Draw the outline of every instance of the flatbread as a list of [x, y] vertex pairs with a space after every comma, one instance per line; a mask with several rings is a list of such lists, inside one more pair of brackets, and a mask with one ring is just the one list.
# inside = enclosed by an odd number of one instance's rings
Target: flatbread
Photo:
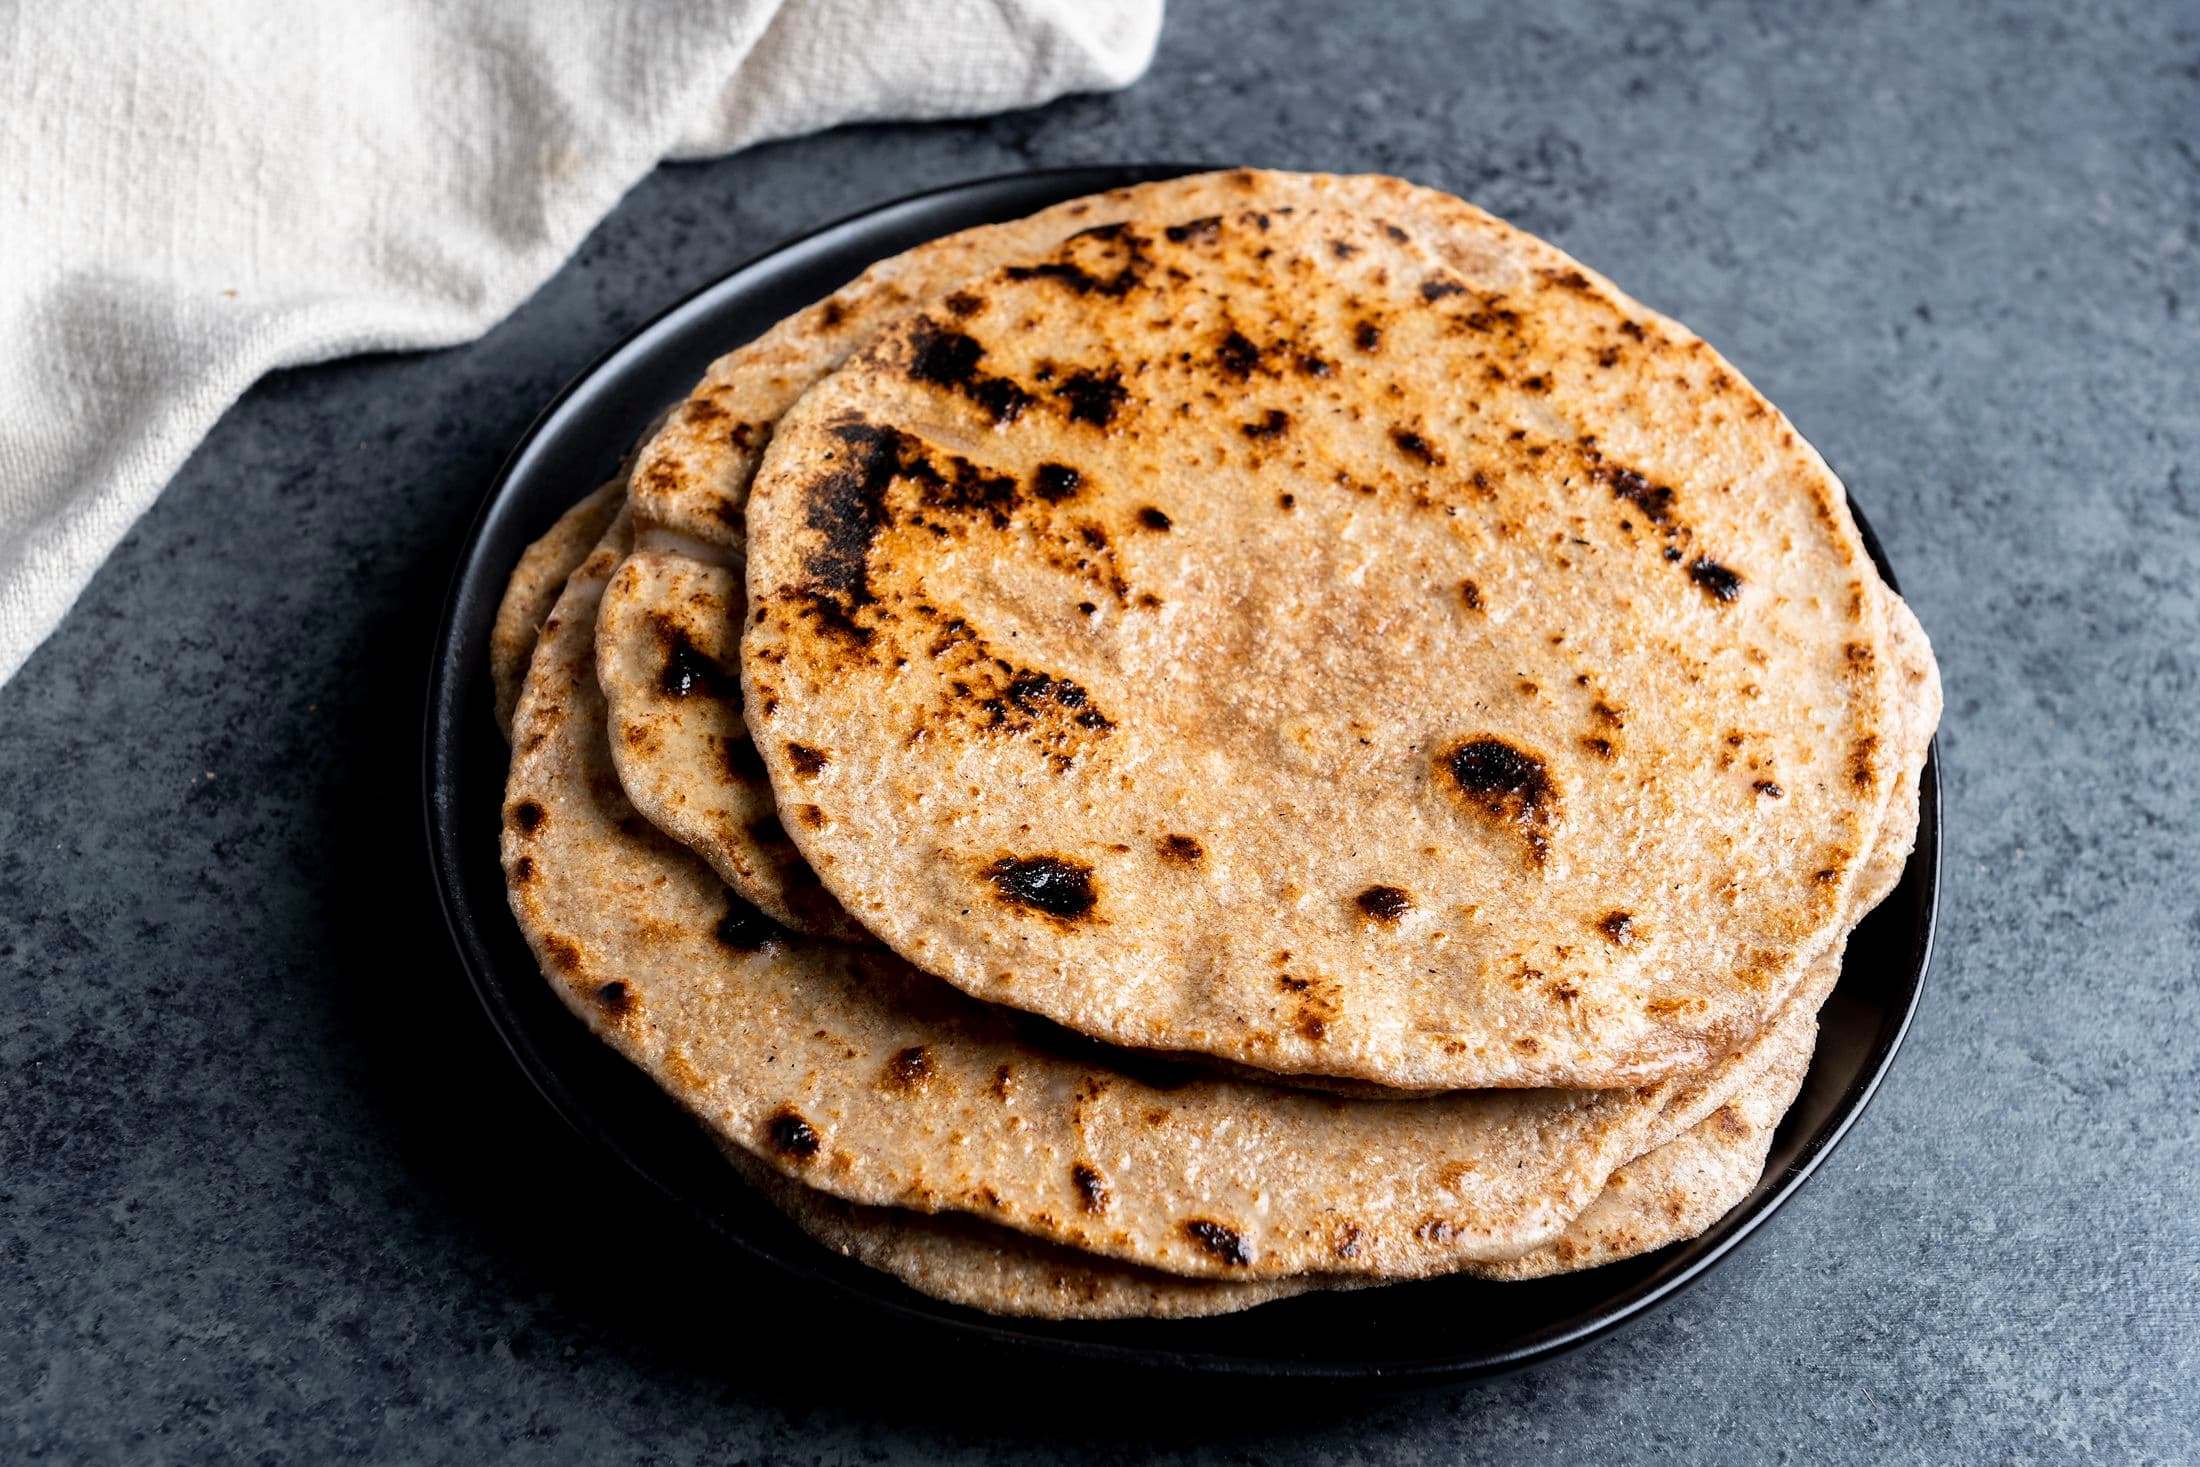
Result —
[[787, 831], [842, 905], [904, 957], [981, 998], [1026, 1009], [1108, 1042], [1409, 1087], [1635, 1085], [1699, 1066], [1763, 1029], [1843, 925], [1894, 780], [1892, 688], [1877, 581], [1831, 471], [1717, 354], [1550, 248], [1454, 200], [1397, 185], [1415, 227], [1364, 209], [1246, 206], [1212, 216], [1100, 228], [970, 282], [880, 336], [781, 419], [750, 492], [744, 695]]
[[[1192, 1276], [1273, 1278], [1318, 1271], [1404, 1277], [1451, 1271], [1468, 1261], [1516, 1257], [1553, 1240], [1623, 1163], [1704, 1118], [1775, 1058], [1764, 1040], [1722, 1059], [1703, 1076], [1638, 1090], [1481, 1092], [1414, 1100], [1364, 1101], [1229, 1081], [1085, 1045], [1044, 1024], [966, 998], [889, 955], [784, 934], [728, 892], [704, 863], [635, 814], [610, 764], [590, 631], [603, 588], [629, 547], [624, 516], [573, 578], [544, 627], [518, 708], [503, 825], [503, 860], [514, 914], [557, 993], [596, 1031], [721, 1133], [781, 1172], [854, 1203], [966, 1213], [1085, 1251]], [[1815, 997], [1788, 1022], [1808, 1025]]]
[[1236, 1280], [1186, 1277], [1101, 1258], [954, 1213], [928, 1214], [845, 1202], [780, 1174], [722, 1137], [719, 1144], [738, 1174], [806, 1233], [831, 1250], [890, 1275], [924, 1295], [994, 1314], [1052, 1319], [1179, 1319], [1230, 1313], [1320, 1287], [1311, 1279]]
[[1881, 598], [1889, 634], [1889, 651], [1896, 671], [1898, 724], [1895, 784], [1880, 835], [1860, 877], [1856, 909], [1857, 920], [1877, 906], [1898, 885], [1913, 850], [1920, 817], [1920, 777], [1942, 712], [1943, 698], [1938, 669], [1927, 635], [1908, 604], [1890, 589], [1881, 588]]
[[[741, 1176], [815, 1240], [934, 1298], [996, 1314], [1059, 1319], [1185, 1318], [1227, 1313], [1316, 1290], [1367, 1287], [1374, 1279], [1319, 1275], [1260, 1281], [1187, 1278], [1097, 1257], [1036, 1240], [961, 1214], [926, 1214], [848, 1203], [783, 1176], [721, 1138], [720, 1145]], [[1773, 1065], [1694, 1127], [1614, 1172], [1603, 1192], [1551, 1243], [1515, 1260], [1465, 1264], [1460, 1272], [1498, 1282], [1547, 1277], [1619, 1261], [1701, 1234], [1748, 1195], [1759, 1179], [1778, 1124], [1801, 1085], [1816, 1033], [1796, 1033]]]
[[508, 582], [492, 625], [490, 651], [496, 725], [509, 742], [512, 716], [539, 631], [573, 570], [588, 556], [624, 503], [627, 481], [623, 474], [608, 481], [564, 512], [548, 531], [525, 549]]

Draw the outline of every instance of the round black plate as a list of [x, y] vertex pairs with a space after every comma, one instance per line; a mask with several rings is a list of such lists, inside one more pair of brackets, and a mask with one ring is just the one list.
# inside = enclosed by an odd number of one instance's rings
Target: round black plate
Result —
[[[606, 475], [657, 409], [684, 396], [711, 360], [849, 279], [871, 262], [956, 229], [1020, 216], [1070, 197], [1192, 170], [1147, 166], [1060, 169], [957, 185], [883, 206], [773, 250], [672, 308], [601, 357], [544, 410], [494, 482], [461, 551], [434, 653], [425, 736], [425, 797], [431, 860], [450, 930], [478, 995], [526, 1074], [567, 1121], [694, 1212], [730, 1245], [863, 1307], [931, 1321], [943, 1337], [1019, 1350], [1025, 1358], [1254, 1378], [1427, 1384], [1508, 1370], [1573, 1348], [1649, 1310], [1703, 1273], [1770, 1216], [1824, 1160], [1858, 1116], [1890, 1065], [1918, 1001], [1934, 931], [1940, 844], [1936, 764], [1926, 764], [1918, 845], [1898, 890], [1854, 932], [1805, 1086], [1778, 1132], [1764, 1177], [1747, 1201], [1702, 1237], [1635, 1260], [1557, 1279], [1507, 1285], [1448, 1278], [1382, 1290], [1294, 1299], [1214, 1321], [1058, 1324], [995, 1318], [933, 1301], [814, 1244], [743, 1187], [680, 1108], [573, 1019], [543, 981], [507, 910], [496, 850], [506, 751], [493, 724], [486, 651], [496, 602], [522, 548]], [[1880, 546], [1858, 513], [1865, 541], [1892, 583]]]

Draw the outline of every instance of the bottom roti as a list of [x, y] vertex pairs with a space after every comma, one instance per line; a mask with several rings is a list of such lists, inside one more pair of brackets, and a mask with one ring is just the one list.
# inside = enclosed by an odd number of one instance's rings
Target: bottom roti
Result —
[[[1379, 1287], [1381, 1281], [1332, 1275], [1244, 1282], [1189, 1278], [1101, 1258], [1031, 1238], [962, 1214], [928, 1214], [848, 1203], [786, 1178], [721, 1138], [719, 1145], [739, 1174], [817, 1242], [937, 1299], [994, 1314], [1063, 1320], [1170, 1319], [1220, 1315], [1313, 1291]], [[1599, 1197], [1553, 1242], [1516, 1260], [1468, 1265], [1461, 1272], [1488, 1280], [1525, 1281], [1609, 1264], [1697, 1236], [1743, 1200], [1758, 1182], [1777, 1126], [1800, 1088], [1815, 1042], [1815, 1026], [1787, 1045], [1769, 1069], [1696, 1126], [1616, 1171]]]

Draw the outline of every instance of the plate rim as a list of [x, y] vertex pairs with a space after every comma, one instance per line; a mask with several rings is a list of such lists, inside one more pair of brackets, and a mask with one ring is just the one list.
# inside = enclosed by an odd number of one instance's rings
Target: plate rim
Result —
[[[534, 1090], [578, 1139], [605, 1152], [746, 1257], [907, 1325], [945, 1331], [973, 1345], [1027, 1351], [1103, 1366], [1252, 1381], [1391, 1387], [1431, 1386], [1519, 1371], [1582, 1347], [1656, 1311], [1725, 1260], [1808, 1181], [1854, 1128], [1885, 1080], [1919, 1011], [1937, 937], [1943, 838], [1936, 734], [1919, 779], [1920, 832], [1902, 877], [1922, 879], [1905, 974], [1880, 1013], [1877, 1031], [1831, 1111], [1768, 1190], [1764, 1183], [1704, 1234], [1677, 1246], [1693, 1249], [1682, 1266], [1618, 1291], [1585, 1321], [1514, 1347], [1368, 1363], [1242, 1355], [1066, 1334], [1067, 1330], [1107, 1329], [1109, 1322], [1040, 1320], [991, 1315], [920, 1294], [886, 1274], [863, 1270], [864, 1287], [819, 1264], [838, 1255], [804, 1237], [816, 1260], [791, 1256], [745, 1233], [614, 1139], [526, 1032], [489, 974], [495, 963], [463, 876], [466, 821], [452, 803], [469, 700], [487, 707], [486, 668], [470, 666], [460, 647], [465, 612], [483, 595], [483, 575], [499, 597], [510, 566], [485, 566], [487, 532], [530, 466], [530, 453], [579, 397], [626, 359], [644, 357], [653, 339], [720, 297], [738, 298], [746, 279], [781, 263], [889, 228], [894, 218], [1010, 190], [1062, 186], [1061, 199], [1228, 164], [1133, 163], [1076, 165], [1001, 173], [943, 184], [853, 211], [755, 252], [652, 315], [593, 357], [535, 415], [493, 475], [456, 549], [428, 660], [421, 755], [423, 833], [439, 911], [466, 978], [500, 1040]], [[1878, 537], [1851, 493], [1847, 502], [1866, 549], [1890, 589], [1900, 588]], [[488, 920], [510, 919], [501, 902]]]

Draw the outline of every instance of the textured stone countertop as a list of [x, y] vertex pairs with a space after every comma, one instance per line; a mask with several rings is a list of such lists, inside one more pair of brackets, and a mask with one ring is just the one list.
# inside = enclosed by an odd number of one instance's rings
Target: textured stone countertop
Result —
[[[981, 123], [857, 129], [652, 174], [519, 314], [472, 346], [283, 373], [232, 410], [0, 701], [0, 979], [16, 1014], [0, 1037], [0, 1458], [19, 1460], [401, 1459], [1011, 1462], [1061, 1449], [1117, 1460], [1952, 1461], [2200, 1459], [2200, 606], [2200, 13], [2187, 3], [1713, 5], [1709, 10], [1185, 3], [1141, 86]], [[1826, 453], [1869, 511], [1937, 648], [1947, 685], [1945, 906], [1938, 960], [1905, 1054], [1867, 1115], [1828, 1166], [1735, 1256], [1667, 1309], [1571, 1357], [1489, 1384], [1351, 1405], [1002, 1389], [728, 1261], [624, 1174], [573, 1144], [499, 1048], [456, 971], [425, 880], [415, 754], [426, 650], [456, 543], [504, 452], [566, 378], [656, 309], [792, 232], [923, 186], [1036, 165], [1150, 158], [1390, 171], [1454, 190], [1559, 243], [1720, 345]]]

